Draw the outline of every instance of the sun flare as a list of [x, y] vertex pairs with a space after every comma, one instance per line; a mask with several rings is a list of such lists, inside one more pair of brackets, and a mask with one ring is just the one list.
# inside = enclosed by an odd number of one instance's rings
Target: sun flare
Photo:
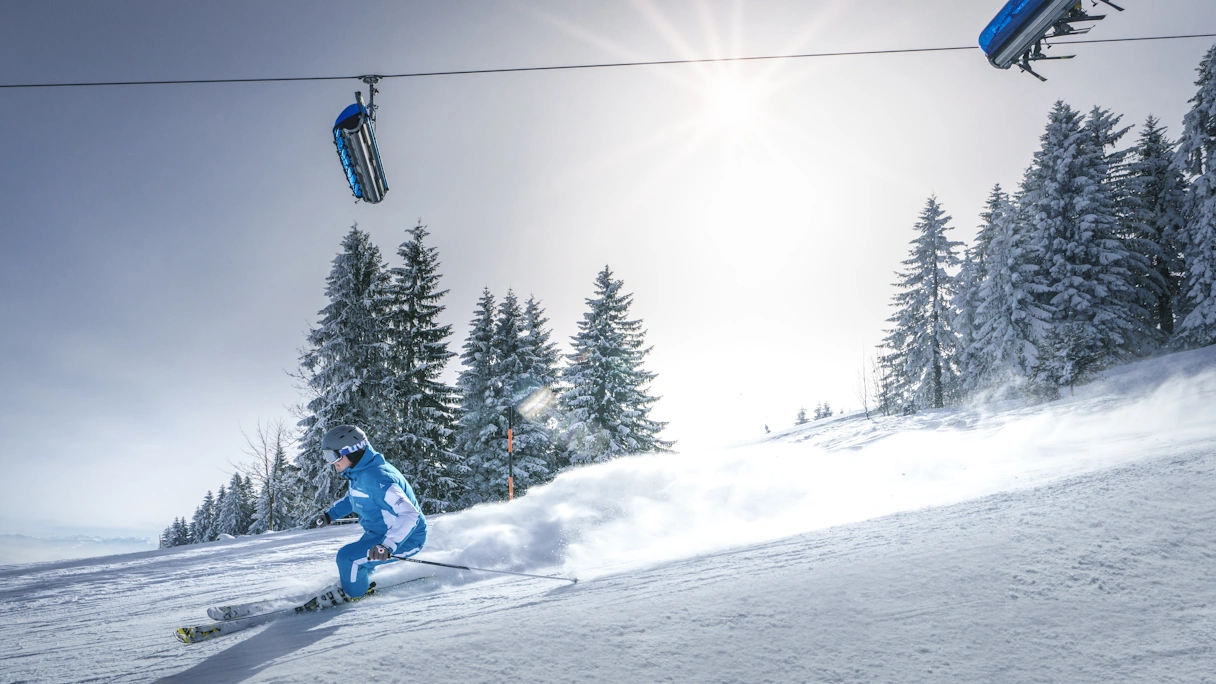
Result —
[[705, 121], [708, 128], [721, 132], [734, 133], [742, 132], [758, 123], [759, 116], [758, 97], [754, 89], [741, 79], [730, 77], [713, 80], [707, 88]]

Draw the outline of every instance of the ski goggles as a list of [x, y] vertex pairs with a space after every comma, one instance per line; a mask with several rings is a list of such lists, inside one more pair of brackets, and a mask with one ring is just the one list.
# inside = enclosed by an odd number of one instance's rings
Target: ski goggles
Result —
[[328, 463], [331, 464], [344, 457], [368, 447], [368, 440], [363, 440], [358, 443], [335, 450], [330, 449], [322, 450], [322, 454]]

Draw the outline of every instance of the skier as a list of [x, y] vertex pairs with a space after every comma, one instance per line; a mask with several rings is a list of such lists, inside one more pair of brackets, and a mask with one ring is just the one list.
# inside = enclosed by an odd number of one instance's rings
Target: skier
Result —
[[337, 472], [350, 481], [347, 495], [332, 505], [316, 522], [316, 526], [325, 526], [355, 510], [364, 533], [360, 539], [341, 548], [336, 558], [344, 601], [364, 596], [369, 590], [369, 574], [375, 567], [384, 564], [392, 555], [411, 556], [421, 551], [426, 539], [427, 526], [411, 487], [400, 472], [372, 448], [364, 432], [354, 425], [342, 425], [330, 429], [322, 438], [322, 453]]

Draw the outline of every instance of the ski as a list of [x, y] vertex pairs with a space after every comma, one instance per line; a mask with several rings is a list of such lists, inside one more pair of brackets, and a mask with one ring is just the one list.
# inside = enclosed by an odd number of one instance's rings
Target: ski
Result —
[[[240, 614], [210, 623], [177, 628], [174, 632], [175, 637], [183, 643], [190, 644], [226, 635], [291, 615], [315, 611], [355, 602], [373, 595], [377, 586], [373, 582], [368, 593], [362, 597], [352, 598], [345, 595], [338, 585], [332, 585], [301, 604], [264, 612]], [[220, 614], [234, 614], [257, 606], [282, 605], [282, 600], [276, 601], [263, 601], [232, 606], [225, 606], [208, 609], [209, 616], [217, 608], [221, 610]], [[405, 581], [391, 586], [397, 586], [436, 577], [432, 574]]]
[[[311, 600], [302, 604], [296, 604], [290, 599], [279, 598], [262, 600], [245, 603], [210, 607], [206, 610], [208, 617], [218, 622], [223, 622], [279, 612], [285, 612], [306, 606]], [[319, 591], [314, 600], [338, 589], [340, 585], [336, 583]]]

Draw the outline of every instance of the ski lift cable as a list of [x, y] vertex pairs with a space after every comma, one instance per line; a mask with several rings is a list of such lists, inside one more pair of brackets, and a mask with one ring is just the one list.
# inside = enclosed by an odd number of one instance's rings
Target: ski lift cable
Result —
[[[602, 63], [421, 72], [376, 75], [376, 79], [431, 77], [590, 69], [710, 63], [863, 56], [978, 50], [979, 46], [953, 46], [949, 47], [935, 47], [776, 55]], [[242, 83], [294, 82], [305, 81], [361, 80], [369, 77], [365, 75], [351, 76], [328, 76], [158, 80], [132, 81], [42, 83], [24, 84], [0, 84], [1, 89], [84, 87]], [[1216, 38], [1216, 33], [1061, 41], [1052, 44], [1057, 45], [1154, 41], [1207, 38]]]

